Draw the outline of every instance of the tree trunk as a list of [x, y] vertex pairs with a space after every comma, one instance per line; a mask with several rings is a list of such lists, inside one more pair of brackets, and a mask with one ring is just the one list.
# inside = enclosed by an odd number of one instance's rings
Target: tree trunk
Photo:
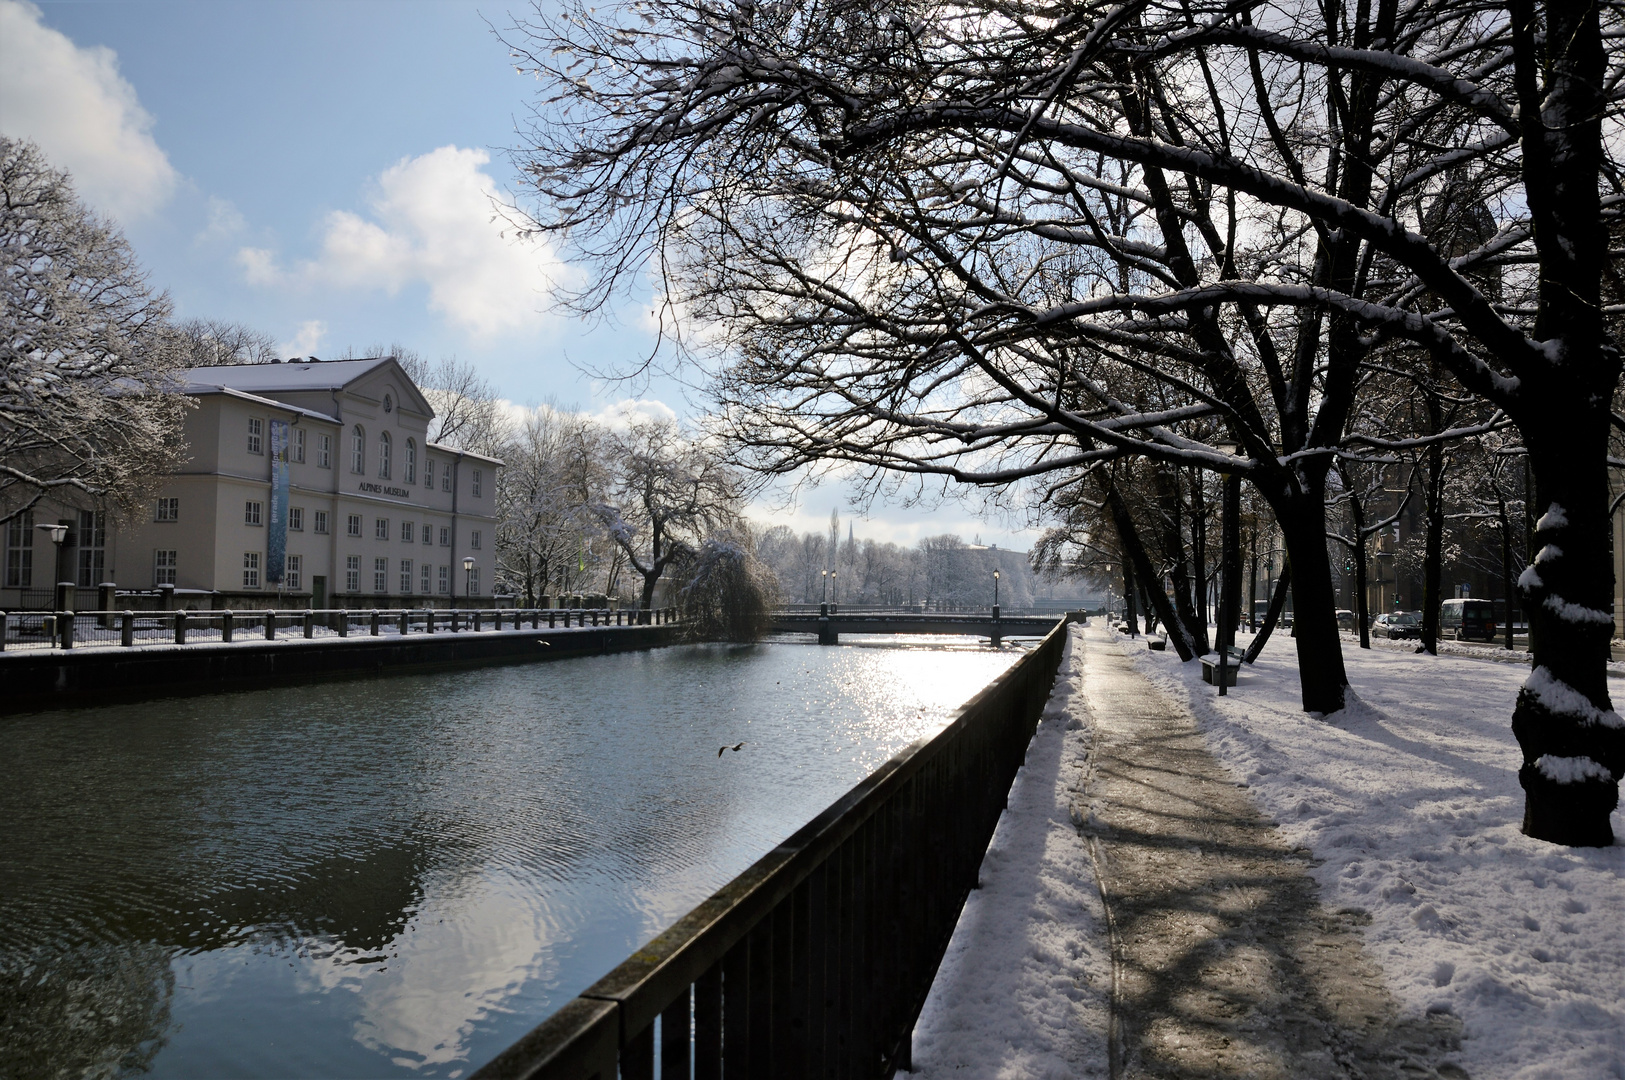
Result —
[[1367, 591], [1367, 536], [1357, 525], [1354, 551], [1356, 616], [1359, 634], [1359, 647], [1370, 650], [1369, 613]]
[[1284, 564], [1271, 596], [1264, 621], [1249, 646], [1244, 657], [1244, 662], [1251, 664], [1255, 662], [1273, 631], [1284, 608], [1285, 600], [1291, 585], [1291, 564], [1288, 559]]
[[1206, 512], [1205, 499], [1202, 488], [1202, 474], [1198, 471], [1192, 485], [1192, 528], [1193, 578], [1195, 598], [1195, 624], [1200, 628], [1198, 640], [1203, 654], [1208, 651], [1207, 627], [1208, 621], [1206, 556]]
[[1134, 572], [1130, 563], [1126, 561], [1123, 565], [1126, 615], [1126, 621], [1130, 629], [1131, 638], [1137, 636], [1138, 632], [1137, 592]]
[[1288, 555], [1295, 569], [1291, 581], [1295, 615], [1293, 631], [1299, 662], [1303, 711], [1329, 715], [1343, 709], [1346, 678], [1336, 617], [1336, 605], [1327, 552], [1324, 506], [1318, 496], [1305, 493], [1287, 501], [1276, 510]]
[[1531, 675], [1517, 697], [1512, 726], [1524, 755], [1518, 778], [1526, 793], [1523, 831], [1532, 837], [1573, 846], [1610, 846], [1614, 840], [1609, 818], [1618, 801], [1618, 781], [1625, 769], [1625, 722], [1613, 711], [1607, 683], [1613, 585], [1606, 466], [1606, 417], [1590, 421], [1591, 439], [1577, 439], [1581, 426], [1571, 414], [1547, 436], [1528, 439], [1537, 503], [1542, 515], [1537, 523], [1535, 559], [1521, 577], [1522, 604], [1531, 626]]
[[[1113, 487], [1106, 491], [1108, 507], [1122, 547], [1126, 597], [1132, 595], [1129, 591], [1133, 577], [1153, 578], [1150, 563], [1126, 506], [1119, 493]], [[1150, 598], [1158, 613], [1160, 620], [1169, 631], [1169, 638], [1183, 663], [1194, 658], [1193, 644], [1185, 635], [1181, 626], [1174, 617], [1168, 599], [1162, 589], [1151, 589]], [[1131, 609], [1134, 600], [1127, 599]]]
[[[1442, 552], [1442, 536], [1444, 524], [1443, 491], [1444, 454], [1441, 445], [1435, 444], [1425, 452], [1429, 462], [1425, 482], [1425, 519], [1424, 582], [1420, 636], [1422, 648], [1430, 654], [1437, 654], [1441, 598]], [[1430, 414], [1437, 412], [1436, 397], [1430, 394]], [[1431, 425], [1431, 433], [1436, 433], [1440, 421], [1436, 419]]]

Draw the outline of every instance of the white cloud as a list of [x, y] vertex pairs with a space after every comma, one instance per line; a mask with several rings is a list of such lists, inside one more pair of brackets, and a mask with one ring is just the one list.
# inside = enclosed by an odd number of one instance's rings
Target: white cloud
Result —
[[247, 228], [247, 221], [231, 201], [212, 195], [207, 202], [207, 222], [204, 229], [194, 239], [199, 243], [208, 243], [228, 240], [241, 233]]
[[677, 412], [662, 402], [650, 399], [624, 399], [607, 406], [591, 417], [598, 423], [610, 429], [622, 429], [642, 421], [663, 421], [676, 422], [679, 418]]
[[93, 207], [123, 221], [135, 220], [158, 209], [171, 196], [179, 177], [152, 135], [153, 117], [141, 106], [133, 86], [119, 74], [117, 53], [102, 46], [79, 48], [67, 36], [44, 25], [39, 8], [16, 0], [0, 0], [0, 132], [36, 142], [54, 166], [70, 171], [81, 196]]
[[270, 251], [244, 247], [236, 256], [250, 283], [265, 285], [289, 282], [381, 290], [391, 294], [417, 282], [428, 286], [429, 306], [461, 329], [482, 337], [532, 328], [543, 322], [548, 289], [568, 271], [544, 243], [517, 240], [510, 225], [496, 216], [497, 184], [483, 168], [491, 160], [485, 151], [446, 146], [419, 157], [404, 159], [380, 174], [367, 215], [337, 210], [325, 220], [321, 255], [290, 272], [279, 269]]
[[326, 322], [319, 320], [309, 320], [301, 323], [292, 341], [278, 343], [276, 347], [281, 356], [307, 356], [315, 354], [321, 340], [325, 335], [327, 328]]

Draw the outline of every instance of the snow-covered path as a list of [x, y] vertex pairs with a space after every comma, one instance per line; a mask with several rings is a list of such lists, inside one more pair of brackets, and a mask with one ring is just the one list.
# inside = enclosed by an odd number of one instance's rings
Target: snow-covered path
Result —
[[[1366, 1052], [1365, 1075], [1392, 1074], [1406, 1054], [1417, 1074], [1536, 1080], [1575, 1077], [1625, 1078], [1625, 843], [1603, 850], [1558, 849], [1519, 834], [1518, 751], [1506, 724], [1523, 668], [1479, 660], [1345, 649], [1355, 697], [1349, 709], [1323, 721], [1300, 712], [1291, 638], [1276, 638], [1226, 699], [1201, 682], [1198, 668], [1102, 629], [1075, 630], [1055, 690], [983, 867], [983, 887], [972, 895], [915, 1034], [916, 1075], [931, 1077], [1083, 1077], [1108, 1075], [1106, 1035], [1111, 1016], [1111, 945], [1086, 837], [1095, 833], [1119, 934], [1119, 1037], [1129, 1061], [1157, 1074], [1223, 1076], [1257, 1075], [1293, 1043], [1312, 1053], [1316, 1037], [1334, 1051], [1325, 1069], [1299, 1056], [1300, 1075], [1346, 1075]], [[1145, 816], [1138, 872], [1103, 829], [1138, 799]], [[1236, 877], [1215, 858], [1219, 820], [1228, 819], [1253, 839], [1228, 845], [1269, 865]], [[1136, 736], [1125, 725], [1136, 714], [1186, 717], [1186, 731]], [[1160, 791], [1177, 772], [1206, 774], [1201, 793]], [[1248, 893], [1285, 900], [1273, 917], [1247, 915]], [[1348, 1023], [1364, 1013], [1386, 1034], [1348, 1042]], [[1178, 748], [1178, 768], [1151, 760], [1157, 741]], [[1119, 688], [1109, 702], [1102, 670], [1113, 659]], [[1243, 971], [1281, 970], [1248, 992]], [[1460, 1031], [1460, 1050], [1441, 1053], [1440, 1035]], [[1134, 1009], [1164, 1014], [1135, 1029]], [[1143, 896], [1123, 886], [1143, 877]]]

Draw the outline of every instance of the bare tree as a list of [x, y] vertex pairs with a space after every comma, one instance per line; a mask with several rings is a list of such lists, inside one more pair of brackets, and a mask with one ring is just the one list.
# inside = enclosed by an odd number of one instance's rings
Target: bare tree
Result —
[[[519, 27], [510, 44], [552, 85], [525, 162], [543, 205], [537, 224], [567, 236], [601, 271], [578, 302], [589, 307], [653, 264], [670, 313], [719, 328], [704, 339], [727, 427], [764, 468], [787, 469], [831, 458], [997, 486], [1127, 453], [1246, 475], [1274, 512], [1291, 557], [1304, 708], [1328, 713], [1342, 706], [1345, 683], [1325, 535], [1324, 485], [1347, 427], [1360, 365], [1374, 344], [1404, 339], [1515, 422], [1530, 453], [1543, 556], [1523, 579], [1535, 631], [1535, 667], [1515, 710], [1528, 834], [1570, 844], [1606, 844], [1625, 760], [1625, 733], [1606, 691], [1610, 575], [1606, 446], [1621, 358], [1605, 326], [1598, 285], [1609, 262], [1602, 222], [1625, 202], [1601, 129], [1617, 130], [1621, 54], [1603, 48], [1621, 20], [1615, 6], [1516, 0], [1504, 11], [1447, 0], [1246, 4], [1194, 16], [1188, 6], [1091, 2], [1036, 20], [1024, 6], [992, 0], [945, 12], [857, 2], [839, 12], [718, 0], [653, 0], [630, 9], [578, 9]], [[1462, 256], [1424, 233], [1421, 204], [1447, 173], [1470, 174], [1493, 198], [1494, 237]], [[1151, 411], [1124, 390], [1126, 372], [1155, 380], [1177, 398]], [[1490, 262], [1515, 273], [1501, 302], [1485, 294], [1473, 274]], [[1188, 429], [1198, 417], [1219, 421], [1206, 441]], [[1220, 453], [1218, 433], [1241, 449]]]
[[179, 392], [178, 376], [187, 361], [182, 342], [167, 323], [171, 308], [166, 295], [151, 291], [123, 235], [77, 200], [67, 175], [51, 168], [34, 145], [0, 136], [0, 390], [0, 525], [28, 512], [46, 496], [70, 505], [132, 508], [182, 459], [181, 420], [191, 401]]
[[650, 609], [659, 579], [675, 561], [693, 556], [707, 533], [734, 529], [739, 522], [741, 495], [739, 480], [713, 449], [686, 437], [675, 422], [644, 419], [606, 437], [606, 458], [610, 475], [606, 500], [593, 508], [610, 540], [619, 548], [631, 569], [641, 576], [640, 608]]
[[[519, 428], [500, 448], [506, 467], [498, 472], [498, 497], [501, 522], [496, 532], [500, 577], [532, 605], [553, 588], [562, 587], [572, 563], [578, 573], [585, 573], [584, 534], [597, 532], [598, 522], [590, 508], [607, 479], [602, 459], [602, 435], [586, 416], [547, 405], [530, 411]], [[614, 566], [606, 567], [606, 592], [614, 593]]]
[[276, 359], [275, 340], [270, 334], [242, 323], [208, 318], [194, 318], [180, 321], [176, 327], [189, 363], [198, 366], [269, 363]]

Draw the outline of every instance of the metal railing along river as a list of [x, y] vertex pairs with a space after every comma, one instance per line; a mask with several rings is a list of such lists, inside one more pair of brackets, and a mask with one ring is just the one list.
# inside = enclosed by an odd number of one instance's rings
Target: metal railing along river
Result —
[[659, 1060], [661, 1080], [812, 1077], [883, 1078], [910, 1066], [912, 1032], [1038, 721], [1062, 656], [1067, 630], [1064, 621], [1012, 667], [962, 707], [941, 732], [902, 751], [797, 832], [476, 1073], [476, 1077], [540, 1080], [650, 1080]]
[[19, 611], [0, 613], [0, 650], [220, 643], [254, 639], [277, 640], [281, 637], [315, 638], [473, 632], [490, 630], [601, 626], [663, 625], [677, 621], [676, 609], [501, 608], [491, 609], [410, 609], [95, 611]]

